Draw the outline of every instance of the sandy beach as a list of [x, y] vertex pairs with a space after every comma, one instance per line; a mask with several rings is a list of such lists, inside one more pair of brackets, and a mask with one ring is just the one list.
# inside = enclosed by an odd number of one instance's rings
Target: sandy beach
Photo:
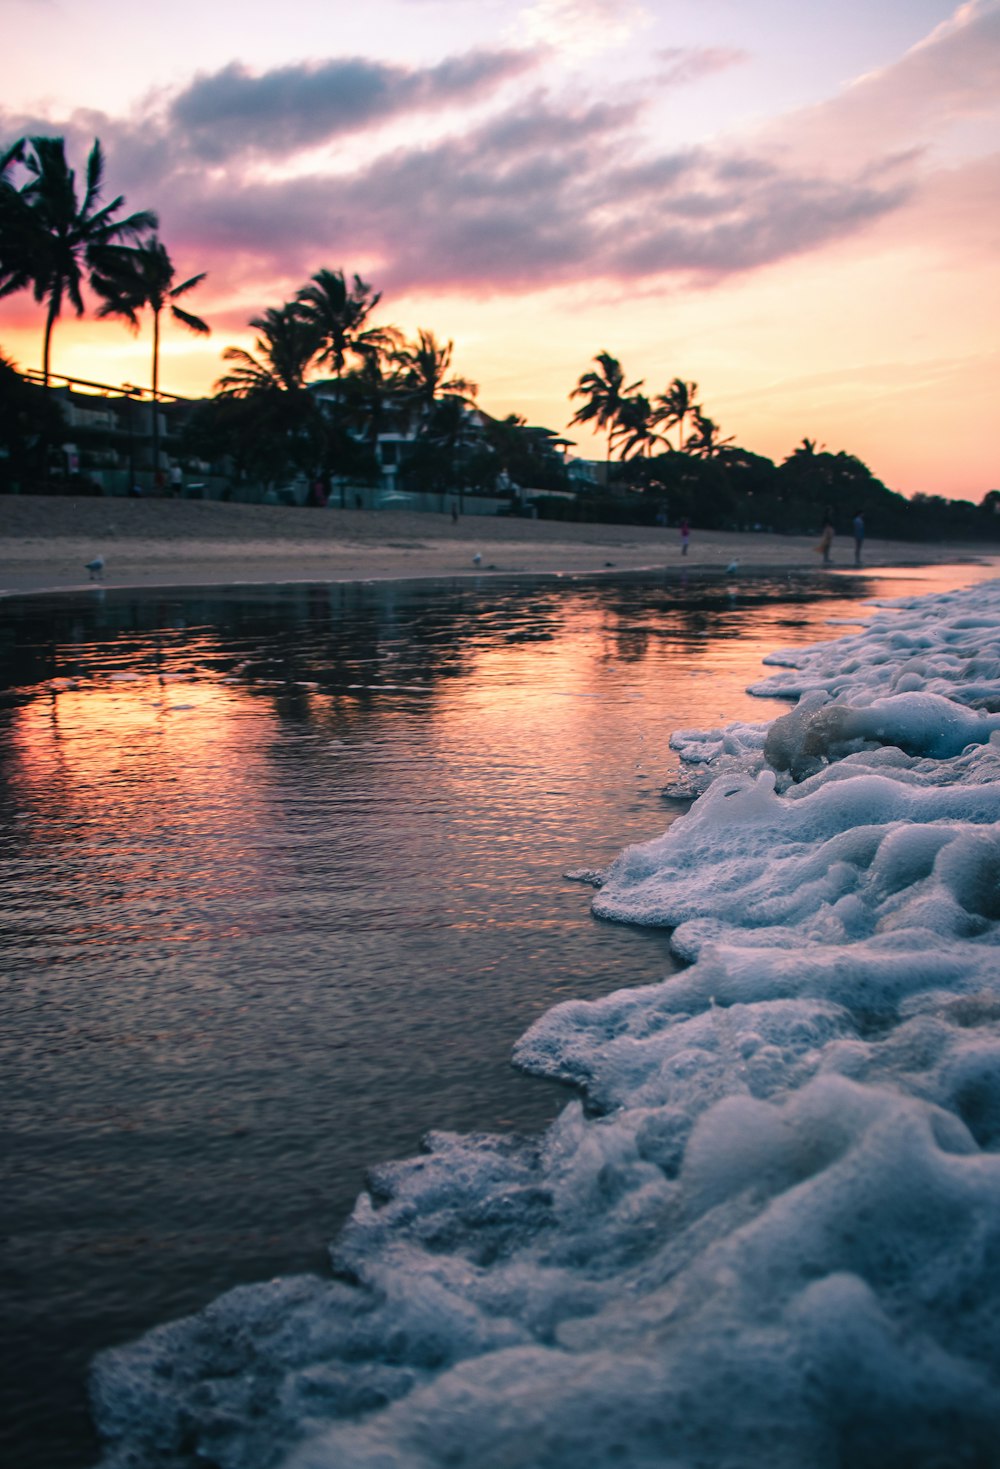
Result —
[[[161, 587], [511, 575], [571, 575], [617, 570], [684, 568], [690, 573], [721, 571], [736, 560], [743, 570], [817, 570], [822, 566], [814, 537], [693, 531], [688, 555], [682, 559], [676, 528], [563, 523], [468, 515], [453, 524], [449, 515], [150, 500], [7, 497], [0, 501], [0, 596], [87, 586], [86, 562], [99, 555], [105, 560], [104, 583], [109, 586]], [[884, 541], [872, 537], [865, 545], [864, 568], [987, 560], [991, 549], [975, 545]], [[834, 542], [834, 570], [853, 568], [853, 541], [842, 535]]]

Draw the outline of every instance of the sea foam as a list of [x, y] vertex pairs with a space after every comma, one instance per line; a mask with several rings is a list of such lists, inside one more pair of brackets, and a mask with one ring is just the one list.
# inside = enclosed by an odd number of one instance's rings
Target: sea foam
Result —
[[662, 983], [555, 1007], [517, 1043], [516, 1065], [573, 1084], [579, 1093], [541, 1138], [432, 1134], [421, 1156], [378, 1168], [332, 1251], [332, 1278], [299, 1277], [241, 1289], [96, 1361], [91, 1390], [108, 1469], [214, 1464], [226, 1469], [435, 1469], [464, 1464], [482, 1469], [726, 1469], [997, 1465], [1000, 1453], [1000, 582], [876, 609], [864, 632], [767, 660], [783, 670], [754, 690], [795, 700], [792, 711], [767, 725], [679, 733], [673, 741], [704, 793], [664, 834], [624, 851], [605, 874], [593, 905], [599, 917], [670, 926], [674, 948], [692, 963]]

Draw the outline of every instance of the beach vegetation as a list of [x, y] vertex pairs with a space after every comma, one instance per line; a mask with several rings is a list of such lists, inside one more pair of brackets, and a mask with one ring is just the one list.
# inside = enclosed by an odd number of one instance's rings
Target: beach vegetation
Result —
[[222, 355], [231, 368], [218, 382], [215, 403], [208, 406], [201, 419], [217, 425], [220, 447], [268, 485], [280, 482], [291, 473], [315, 474], [324, 457], [324, 425], [317, 405], [306, 388], [306, 377], [319, 349], [320, 338], [314, 322], [305, 316], [295, 301], [269, 309], [249, 323], [256, 331], [253, 352], [237, 347], [226, 348]]
[[[104, 187], [105, 161], [99, 140], [95, 140], [86, 162], [82, 198], [77, 185], [76, 173], [67, 160], [64, 138], [33, 137], [20, 144], [16, 158], [6, 154], [8, 180], [4, 186], [5, 203], [0, 218], [4, 228], [4, 269], [0, 277], [12, 289], [31, 287], [37, 301], [44, 304], [43, 375], [46, 386], [50, 378], [51, 342], [54, 327], [67, 300], [78, 316], [84, 314], [83, 285], [93, 277], [103, 250], [116, 243], [135, 243], [159, 224], [155, 213], [145, 210], [121, 217], [125, 196], [118, 195], [105, 205], [101, 203]], [[19, 189], [10, 182], [10, 172], [16, 161], [28, 176]], [[10, 256], [6, 237], [10, 228]]]
[[40, 387], [23, 377], [12, 360], [0, 351], [0, 492], [18, 491], [42, 480], [44, 446], [57, 434], [61, 421], [60, 409]]
[[629, 432], [623, 427], [622, 410], [627, 400], [643, 386], [643, 381], [639, 380], [626, 387], [624, 370], [619, 360], [606, 351], [601, 351], [593, 358], [597, 366], [582, 374], [570, 395], [570, 399], [579, 398], [584, 400], [573, 415], [571, 425], [592, 424], [607, 435], [607, 463], [610, 464], [614, 443]]
[[664, 427], [665, 431], [677, 428], [677, 452], [685, 452], [685, 429], [688, 419], [702, 412], [696, 401], [698, 385], [675, 376], [664, 392], [656, 396], [653, 402], [653, 422]]
[[109, 244], [95, 254], [91, 284], [103, 301], [97, 313], [99, 317], [118, 316], [126, 320], [134, 332], [139, 330], [141, 312], [149, 309], [153, 323], [151, 415], [154, 471], [159, 471], [159, 372], [161, 317], [166, 309], [173, 319], [196, 334], [209, 334], [210, 328], [204, 320], [179, 306], [178, 301], [206, 278], [203, 272], [175, 285], [175, 269], [165, 244], [154, 234], [135, 245]]
[[[253, 349], [229, 345], [213, 399], [180, 415], [188, 424], [182, 449], [200, 461], [228, 462], [249, 493], [306, 477], [324, 490], [312, 503], [323, 503], [332, 481], [339, 482], [342, 506], [349, 485], [427, 491], [461, 500], [466, 490], [509, 497], [512, 510], [530, 497], [539, 514], [658, 523], [683, 519], [704, 527], [814, 533], [828, 506], [843, 532], [860, 510], [870, 534], [892, 536], [1000, 535], [1000, 491], [991, 491], [980, 506], [919, 494], [909, 498], [888, 489], [858, 457], [806, 437], [779, 463], [741, 447], [704, 409], [696, 382], [675, 375], [660, 394], [649, 394], [642, 378], [631, 382], [619, 358], [602, 349], [570, 391], [573, 427], [589, 426], [605, 438], [604, 463], [565, 457], [573, 442], [514, 413], [499, 421], [477, 406], [477, 384], [454, 370], [454, 343], [422, 327], [414, 339], [373, 319], [383, 295], [357, 273], [323, 267], [286, 302], [251, 319]], [[28, 289], [44, 307], [42, 383], [49, 386], [53, 329], [66, 305], [83, 315], [85, 286], [99, 297], [98, 317], [118, 317], [137, 331], [143, 311], [152, 314], [152, 389], [107, 389], [129, 400], [121, 425], [100, 430], [71, 420], [93, 463], [122, 458], [120, 439], [128, 439], [129, 486], [136, 463], [132, 407], [150, 393], [153, 472], [160, 471], [160, 370], [161, 325], [164, 312], [193, 333], [206, 334], [209, 324], [179, 303], [206, 278], [203, 272], [180, 281], [151, 210], [125, 214], [122, 194], [105, 203], [105, 158], [95, 138], [79, 187], [62, 138], [31, 136], [0, 148], [0, 299]], [[54, 445], [66, 428], [57, 403], [42, 413], [40, 395], [14, 387], [15, 366], [0, 357], [5, 422], [0, 455], [8, 484], [15, 462], [20, 479], [49, 489], [49, 438]], [[63, 445], [66, 462], [55, 470], [60, 486], [69, 486], [72, 445]]]
[[350, 287], [342, 270], [320, 269], [297, 294], [294, 305], [297, 316], [314, 334], [316, 340], [310, 365], [331, 370], [338, 379], [343, 374], [348, 354], [361, 351], [365, 343], [377, 340], [377, 329], [365, 328], [365, 323], [381, 298], [381, 292], [373, 292], [372, 287], [354, 273]]
[[32, 284], [33, 245], [36, 223], [23, 193], [16, 185], [15, 176], [17, 165], [23, 164], [26, 140], [22, 138], [0, 152], [0, 299], [25, 289]]

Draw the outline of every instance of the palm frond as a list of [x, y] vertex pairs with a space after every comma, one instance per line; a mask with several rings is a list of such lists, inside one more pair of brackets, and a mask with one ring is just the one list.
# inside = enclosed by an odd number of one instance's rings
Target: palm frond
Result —
[[175, 305], [171, 304], [171, 312], [172, 316], [193, 331], [200, 334], [210, 334], [211, 329], [203, 319], [187, 312]]

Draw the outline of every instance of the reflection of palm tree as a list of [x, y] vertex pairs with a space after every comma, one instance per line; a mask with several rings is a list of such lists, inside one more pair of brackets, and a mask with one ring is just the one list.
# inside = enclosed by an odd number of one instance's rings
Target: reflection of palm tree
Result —
[[95, 269], [91, 280], [95, 290], [106, 299], [98, 312], [99, 316], [119, 315], [125, 318], [136, 331], [139, 325], [138, 313], [148, 306], [153, 316], [152, 393], [153, 460], [154, 474], [159, 468], [159, 421], [157, 409], [159, 366], [160, 318], [164, 309], [169, 307], [171, 315], [193, 332], [206, 334], [211, 330], [204, 320], [185, 311], [176, 304], [177, 300], [204, 280], [206, 274], [202, 273], [174, 286], [175, 270], [165, 245], [154, 235], [134, 247], [114, 245], [105, 247], [95, 254]]
[[67, 296], [79, 316], [83, 314], [82, 286], [85, 275], [93, 270], [95, 255], [101, 248], [122, 240], [135, 240], [158, 224], [155, 213], [143, 210], [124, 219], [115, 218], [125, 200], [119, 195], [106, 206], [98, 207], [104, 180], [104, 160], [99, 141], [95, 141], [87, 161], [85, 194], [82, 203], [78, 200], [75, 172], [67, 166], [63, 138], [33, 137], [23, 159], [31, 177], [20, 193], [32, 212], [39, 249], [30, 271], [37, 301], [47, 301], [43, 351], [43, 372], [46, 386], [49, 380], [52, 330]]
[[589, 399], [574, 414], [571, 423], [592, 423], [608, 433], [607, 458], [609, 463], [624, 400], [643, 386], [642, 379], [625, 388], [623, 370], [619, 361], [603, 350], [594, 357], [599, 369], [582, 374], [570, 398], [583, 397]]
[[667, 429], [677, 426], [678, 432], [678, 451], [683, 452], [685, 445], [684, 427], [687, 419], [699, 411], [695, 398], [697, 391], [697, 384], [693, 382], [686, 382], [679, 378], [674, 378], [664, 393], [657, 396], [654, 402], [654, 422], [664, 424]]

